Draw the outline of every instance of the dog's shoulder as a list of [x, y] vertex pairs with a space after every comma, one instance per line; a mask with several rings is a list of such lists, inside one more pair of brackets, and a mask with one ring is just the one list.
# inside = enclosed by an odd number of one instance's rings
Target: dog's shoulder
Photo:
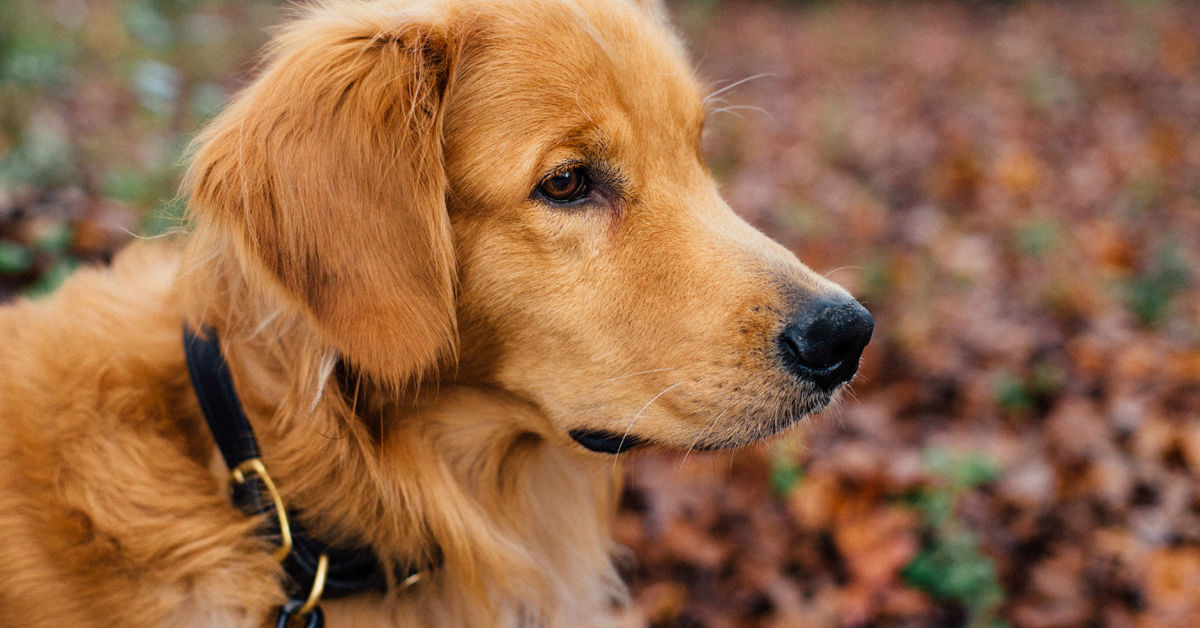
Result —
[[180, 253], [172, 243], [137, 242], [120, 252], [108, 266], [80, 268], [53, 293], [39, 299], [24, 299], [0, 309], [0, 415], [10, 432], [23, 426], [50, 434], [78, 428], [91, 432], [91, 426], [71, 426], [71, 416], [92, 414], [119, 415], [130, 407], [162, 406], [163, 387], [178, 388], [183, 384], [180, 373], [186, 373], [181, 343], [182, 307], [176, 290]]
[[[0, 595], [0, 625], [162, 624], [170, 617], [212, 625], [258, 622], [258, 613], [276, 603], [275, 563], [246, 532], [253, 522], [229, 507], [206, 463], [212, 451], [187, 376], [182, 340], [183, 307], [178, 296], [179, 250], [171, 243], [136, 242], [117, 255], [109, 266], [80, 268], [53, 294], [0, 307], [0, 528]], [[129, 583], [156, 587], [138, 605], [129, 605]], [[244, 591], [262, 602], [253, 609], [238, 611], [223, 599], [245, 599]], [[61, 604], [41, 604], [46, 599], [62, 600]]]
[[139, 335], [150, 332], [170, 318], [176, 320], [173, 325], [178, 328], [181, 308], [175, 295], [175, 286], [180, 254], [176, 245], [164, 242], [135, 242], [117, 254], [109, 266], [85, 266], [66, 279], [56, 292], [37, 299], [22, 299], [0, 308], [0, 334], [7, 340], [0, 344], [0, 369], [15, 368], [25, 377], [41, 362], [74, 362], [94, 356], [101, 359], [97, 345], [132, 347]]

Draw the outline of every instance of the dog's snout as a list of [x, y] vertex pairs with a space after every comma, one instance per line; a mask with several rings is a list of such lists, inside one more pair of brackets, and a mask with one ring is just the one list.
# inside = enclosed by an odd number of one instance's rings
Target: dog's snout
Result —
[[860, 356], [871, 338], [874, 324], [872, 317], [864, 307], [853, 299], [823, 299], [814, 304], [808, 304], [798, 310], [778, 338], [778, 343], [785, 366], [793, 373], [816, 384], [821, 389], [830, 390], [851, 379], [857, 370]]

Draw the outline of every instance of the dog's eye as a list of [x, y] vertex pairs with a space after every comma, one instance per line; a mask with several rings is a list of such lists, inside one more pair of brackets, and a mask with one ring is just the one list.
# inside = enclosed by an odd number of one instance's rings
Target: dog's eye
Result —
[[567, 203], [580, 199], [589, 192], [590, 182], [586, 168], [581, 165], [574, 165], [557, 171], [542, 180], [537, 188], [539, 193], [549, 200], [556, 203]]

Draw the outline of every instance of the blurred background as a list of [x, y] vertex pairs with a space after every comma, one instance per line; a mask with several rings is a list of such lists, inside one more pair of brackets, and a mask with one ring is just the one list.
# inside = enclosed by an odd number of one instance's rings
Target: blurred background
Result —
[[[631, 455], [616, 535], [630, 550], [623, 562], [636, 602], [628, 622], [664, 626], [1200, 626], [1200, 80], [1200, 4], [1157, 0], [1077, 2], [891, 2], [680, 0], [670, 5], [705, 80], [714, 91], [756, 76], [722, 93], [705, 132], [705, 153], [732, 206], [815, 268], [853, 291], [876, 316], [876, 333], [852, 392], [837, 406], [782, 438], [734, 453], [649, 452]], [[255, 52], [288, 10], [281, 2], [236, 0], [0, 0], [0, 301], [47, 292], [80, 263], [102, 263], [134, 234], [153, 235], [178, 226], [183, 204], [175, 195], [187, 140], [253, 73]]]

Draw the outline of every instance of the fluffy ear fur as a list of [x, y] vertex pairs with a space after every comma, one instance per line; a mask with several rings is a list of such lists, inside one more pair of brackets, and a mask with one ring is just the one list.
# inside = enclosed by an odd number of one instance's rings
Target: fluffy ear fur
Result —
[[198, 229], [212, 228], [233, 239], [243, 272], [252, 280], [262, 276], [309, 317], [323, 338], [358, 368], [384, 382], [401, 385], [454, 353], [456, 328], [454, 308], [455, 269], [449, 219], [446, 211], [442, 145], [443, 110], [457, 55], [448, 27], [400, 17], [318, 8], [277, 36], [262, 73], [198, 138], [184, 190], [191, 195], [190, 214]]
[[646, 11], [663, 25], [669, 24], [668, 14], [662, 0], [634, 0], [634, 4]]

